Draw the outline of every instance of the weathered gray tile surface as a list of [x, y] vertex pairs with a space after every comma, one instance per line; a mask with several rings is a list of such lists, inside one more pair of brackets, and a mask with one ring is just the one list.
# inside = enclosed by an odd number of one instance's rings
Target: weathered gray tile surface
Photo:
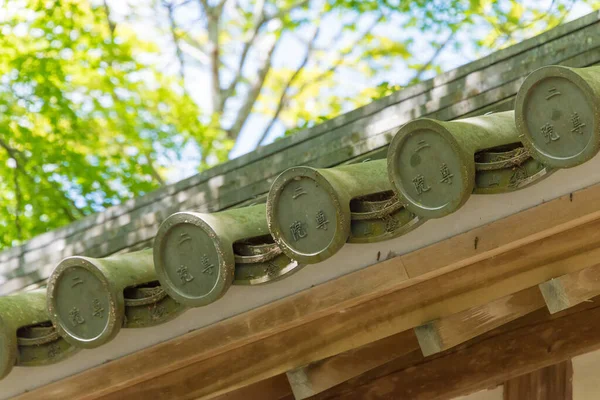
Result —
[[600, 13], [594, 13], [514, 46], [451, 71], [326, 122], [187, 179], [76, 222], [65, 227], [39, 236], [22, 245], [0, 253], [0, 294], [10, 293], [35, 283], [43, 283], [56, 263], [66, 256], [78, 254], [100, 257], [118, 252], [136, 250], [150, 245], [161, 221], [174, 212], [187, 209], [214, 211], [247, 202], [268, 191], [273, 179], [286, 168], [298, 165], [330, 167], [384, 147], [390, 142], [395, 129], [412, 119], [425, 116], [446, 120], [511, 109], [516, 92], [527, 75], [534, 70], [545, 65], [556, 64], [581, 67], [600, 63]]

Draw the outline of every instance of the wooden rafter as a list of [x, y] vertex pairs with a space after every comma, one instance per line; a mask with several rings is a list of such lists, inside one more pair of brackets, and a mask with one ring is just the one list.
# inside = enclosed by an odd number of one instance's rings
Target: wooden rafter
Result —
[[[524, 316], [544, 307], [545, 303], [539, 288], [534, 286], [481, 306], [477, 306], [449, 316], [435, 320], [414, 329], [414, 335], [409, 330], [315, 363], [287, 372], [296, 400], [308, 398], [344, 382], [408, 354], [420, 347], [425, 357], [442, 352]], [[579, 284], [577, 293], [580, 298], [590, 299], [598, 295], [594, 277], [598, 267], [593, 266], [571, 274], [565, 275], [559, 279], [573, 281], [578, 280]], [[418, 347], [415, 343], [415, 335], [418, 340]], [[582, 277], [588, 277], [587, 281]]]
[[[424, 400], [444, 400], [486, 389], [553, 365], [565, 362], [575, 356], [600, 349], [600, 305], [597, 298], [595, 303], [585, 303], [558, 314], [551, 315], [544, 308], [447, 351], [425, 358], [416, 350], [408, 355], [392, 361], [364, 374], [312, 397], [311, 400], [322, 400], [329, 399], [344, 400], [406, 398]], [[540, 383], [537, 387], [557, 393], [561, 387], [551, 388]], [[522, 397], [529, 399], [563, 399], [563, 397]], [[564, 381], [563, 389], [570, 383]]]
[[541, 284], [539, 286], [547, 306], [551, 313], [555, 313], [576, 305], [600, 294], [600, 259], [599, 264], [592, 267], [556, 278]]
[[458, 313], [437, 319], [414, 329], [422, 351], [425, 356], [441, 352], [498, 327], [532, 312], [544, 306], [544, 301], [540, 292], [537, 287], [531, 287], [486, 304], [468, 309]]
[[387, 363], [412, 353], [420, 347], [413, 332], [409, 330], [391, 336], [305, 366], [288, 372], [287, 375], [296, 400], [308, 398], [346, 381]]
[[[116, 399], [131, 396], [149, 397], [154, 393], [164, 393], [181, 398], [209, 398], [233, 389], [279, 374], [306, 362], [312, 362], [327, 357], [416, 326], [435, 316], [449, 315], [468, 308], [472, 305], [483, 304], [518, 289], [534, 285], [543, 280], [595, 263], [600, 255], [600, 237], [593, 241], [593, 232], [600, 231], [600, 219], [580, 227], [581, 236], [590, 240], [580, 240], [571, 229], [533, 243], [525, 250], [521, 248], [496, 257], [493, 262], [484, 260], [452, 272], [408, 287], [357, 305], [348, 310], [279, 333], [165, 374], [161, 378], [131, 386], [106, 398]], [[571, 257], [552, 261], [561, 254], [577, 253]], [[589, 245], [598, 249], [585, 252], [580, 251]]]

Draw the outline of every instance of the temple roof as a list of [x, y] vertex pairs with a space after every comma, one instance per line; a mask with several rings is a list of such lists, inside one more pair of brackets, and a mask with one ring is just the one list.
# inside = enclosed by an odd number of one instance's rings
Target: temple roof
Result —
[[[123, 350], [123, 340], [131, 342], [141, 331], [123, 330], [108, 354], [115, 358], [251, 309], [384, 260], [424, 251], [436, 242], [479, 227], [574, 190], [589, 186], [599, 178], [575, 172], [550, 177], [553, 172], [578, 165], [586, 172], [598, 164], [597, 147], [569, 162], [563, 154], [549, 152], [545, 146], [559, 138], [541, 123], [547, 117], [527, 113], [537, 103], [524, 97], [514, 102], [532, 72], [549, 65], [582, 68], [600, 64], [600, 14], [594, 13], [397, 93], [194, 176], [43, 235], [0, 253], [0, 293], [24, 296], [29, 288], [48, 286], [50, 317], [55, 326], [65, 319], [75, 326], [82, 325], [87, 317], [74, 307], [61, 312], [62, 303], [70, 300], [57, 294], [66, 279], [79, 289], [99, 294], [103, 284], [124, 295], [124, 299], [102, 299], [100, 294], [90, 302], [91, 317], [105, 318], [125, 328], [156, 326], [149, 340]], [[73, 348], [96, 347], [83, 344], [94, 331], [58, 328], [61, 339], [56, 338], [49, 323], [32, 332], [20, 331], [19, 344], [29, 337], [46, 338], [44, 353], [36, 354], [50, 364], [76, 354]], [[223, 271], [206, 290], [174, 252], [170, 240], [202, 244], [215, 240], [219, 258], [214, 261], [192, 248], [190, 254], [211, 275], [214, 267]], [[47, 374], [39, 384], [100, 364], [109, 357], [97, 351], [84, 368], [71, 358], [68, 372]], [[592, 126], [600, 116], [584, 110], [578, 114], [585, 122], [570, 120], [577, 135], [582, 125]], [[312, 232], [298, 218], [317, 201]], [[442, 155], [443, 162], [432, 156], [415, 157], [426, 146]], [[19, 307], [39, 308], [39, 294], [35, 300], [18, 300]], [[33, 386], [7, 384], [5, 393], [18, 393]], [[111, 314], [113, 303], [124, 302], [125, 315]], [[208, 233], [209, 241], [194, 230], [178, 227], [185, 222]], [[368, 260], [352, 255], [381, 249]], [[230, 283], [251, 286], [226, 293]], [[115, 339], [118, 329], [103, 338], [103, 344]], [[127, 261], [111, 261], [126, 253], [133, 253]], [[105, 281], [93, 277], [110, 270]], [[576, 142], [562, 147], [575, 153]], [[222, 261], [233, 247], [231, 262]], [[254, 262], [261, 266], [241, 271]], [[438, 345], [422, 342], [421, 349]], [[157, 280], [177, 283], [159, 286]], [[545, 89], [552, 99], [554, 86]], [[530, 133], [529, 123], [536, 125], [535, 133]], [[553, 76], [560, 91], [563, 83]], [[89, 260], [118, 255], [103, 261]], [[415, 167], [411, 176], [401, 174]], [[325, 192], [336, 198], [329, 203]], [[316, 271], [327, 266], [335, 271]], [[471, 199], [489, 196], [492, 200]], [[424, 164], [422, 172], [414, 166]]]
[[104, 257], [120, 251], [130, 251], [150, 246], [161, 222], [172, 213], [182, 210], [195, 210], [201, 212], [213, 212], [246, 203], [252, 203], [255, 198], [267, 193], [274, 179], [285, 169], [299, 165], [318, 167], [330, 167], [362, 157], [373, 151], [386, 147], [397, 128], [415, 118], [424, 117], [448, 120], [512, 109], [515, 95], [526, 76], [541, 66], [555, 64], [580, 67], [596, 64], [597, 40], [597, 14], [594, 13], [554, 29], [548, 32], [403, 90], [326, 122], [278, 141], [194, 176], [88, 217], [57, 230], [43, 234], [23, 244], [0, 252], [1, 294], [7, 294], [44, 281], [58, 262], [64, 257], [81, 254], [93, 257]]

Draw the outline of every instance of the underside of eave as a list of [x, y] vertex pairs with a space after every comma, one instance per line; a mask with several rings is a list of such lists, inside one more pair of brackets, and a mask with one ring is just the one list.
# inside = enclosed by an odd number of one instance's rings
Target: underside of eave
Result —
[[[322, 393], [323, 399], [332, 387], [357, 379], [351, 390], [368, 390], [367, 377], [375, 382], [386, 375], [358, 377], [375, 368], [382, 368], [405, 354], [388, 353], [369, 364], [368, 354], [382, 354], [377, 344], [399, 338], [395, 344], [420, 360], [415, 365], [425, 365], [443, 355], [460, 360], [456, 349], [478, 341], [513, 320], [536, 321], [539, 314], [575, 309], [595, 318], [595, 307], [578, 306], [600, 293], [592, 283], [597, 274], [600, 188], [600, 155], [577, 168], [558, 171], [555, 175], [525, 191], [487, 196], [473, 196], [459, 212], [426, 224], [407, 236], [384, 242], [358, 245], [348, 244], [331, 260], [307, 267], [291, 278], [268, 286], [232, 288], [225, 298], [205, 308], [192, 310], [167, 324], [142, 330], [126, 329], [113, 342], [58, 364], [36, 370], [16, 368], [12, 376], [0, 383], [0, 392], [14, 395], [51, 381], [58, 381], [24, 394], [21, 398], [94, 398], [153, 397], [212, 398], [285, 375], [297, 399]], [[559, 64], [582, 67], [600, 63], [600, 27], [596, 13], [491, 57], [435, 79], [341, 117], [266, 150], [231, 163], [133, 203], [121, 206], [0, 254], [0, 267], [12, 279], [2, 285], [1, 291], [10, 291], [34, 282], [42, 283], [57, 260], [74, 252], [99, 257], [150, 245], [159, 223], [172, 212], [191, 208], [211, 211], [252, 202], [267, 191], [274, 177], [289, 165], [303, 164], [324, 167], [355, 161], [377, 154], [389, 143], [391, 130], [410, 119], [425, 115], [445, 120], [511, 109], [514, 97], [526, 74], [540, 65]], [[590, 334], [588, 341], [573, 345], [552, 360], [559, 361], [598, 347], [598, 338]], [[348, 373], [339, 361], [357, 355], [367, 361]], [[548, 346], [575, 338], [557, 335]], [[480, 382], [501, 381], [505, 376], [481, 377]], [[406, 374], [387, 372], [396, 380], [410, 379]], [[332, 395], [353, 398], [354, 393], [334, 391]], [[348, 133], [357, 129], [361, 130], [359, 141]], [[456, 383], [455, 393], [463, 393], [466, 386]], [[337, 365], [337, 370], [323, 372], [323, 366]], [[325, 141], [337, 141], [335, 147], [320, 146]], [[576, 332], [587, 335], [593, 324]], [[527, 368], [544, 364], [530, 360]]]
[[[597, 272], [600, 213], [596, 205], [600, 199], [600, 186], [595, 185], [432, 245], [361, 270], [173, 340], [155, 346], [28, 393], [20, 398], [75, 398], [84, 394], [90, 398], [156, 397], [211, 398], [304, 367], [304, 375], [318, 381], [323, 362], [335, 365], [337, 356], [343, 361], [367, 345], [367, 355], [383, 354], [377, 347], [377, 341], [389, 344], [400, 338], [394, 351], [360, 370], [344, 373], [344, 368], [338, 368], [338, 384], [392, 361], [405, 353], [402, 346], [409, 346], [411, 355], [423, 352], [417, 328], [433, 323], [445, 327], [443, 337], [455, 339], [445, 353], [451, 363], [455, 347], [471, 340], [485, 343], [486, 332], [494, 332], [514, 320], [537, 321], [542, 314], [545, 324], [561, 323], [556, 336], [546, 337], [544, 350], [556, 348], [556, 354], [544, 361], [537, 356], [530, 363], [522, 362], [521, 373], [598, 348], [600, 344], [595, 323], [574, 325], [572, 330], [563, 328], [574, 323], [558, 318], [562, 315], [572, 315], [571, 311], [549, 317], [538, 285], [560, 277], [569, 281], [584, 280], [586, 292], [577, 296], [589, 300], [600, 293], [600, 287], [589, 283]], [[582, 305], [574, 305], [573, 310], [585, 309], [588, 314], [575, 313], [577, 321], [595, 317], [595, 305], [584, 300]], [[539, 332], [535, 326], [524, 328], [523, 338]], [[483, 239], [477, 250], [472, 247], [474, 235]], [[483, 315], [489, 316], [466, 322], [465, 315]], [[443, 355], [433, 354], [423, 360], [434, 360]], [[458, 376], [457, 393], [464, 389]], [[509, 337], [520, 335], [508, 327]], [[506, 373], [492, 379], [506, 379]], [[368, 362], [369, 356], [357, 357]], [[514, 338], [505, 342], [514, 345]], [[461, 331], [466, 323], [469, 329]]]

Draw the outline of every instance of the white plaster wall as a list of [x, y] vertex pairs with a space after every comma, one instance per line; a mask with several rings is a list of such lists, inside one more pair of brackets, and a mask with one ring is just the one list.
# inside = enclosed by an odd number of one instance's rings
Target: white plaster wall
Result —
[[600, 350], [573, 358], [572, 362], [573, 366], [573, 400], [596, 400], [600, 399]]
[[503, 400], [503, 384], [493, 389], [479, 391], [466, 396], [461, 396], [454, 399], [455, 400]]
[[379, 251], [383, 259], [390, 251], [400, 255], [540, 204], [555, 198], [600, 182], [600, 155], [578, 167], [558, 171], [540, 183], [517, 192], [495, 195], [473, 195], [460, 211], [443, 218], [429, 221], [414, 231], [402, 237], [380, 243], [366, 244], [348, 244], [332, 258], [321, 263], [308, 266], [288, 279], [258, 287], [233, 286], [222, 299], [208, 306], [188, 311], [173, 321], [155, 327], [140, 329], [123, 329], [113, 341], [97, 349], [82, 351], [66, 361], [51, 366], [30, 368], [16, 367], [0, 384], [0, 398], [4, 399], [101, 364], [216, 322], [287, 296], [332, 279], [366, 267], [375, 263]]

